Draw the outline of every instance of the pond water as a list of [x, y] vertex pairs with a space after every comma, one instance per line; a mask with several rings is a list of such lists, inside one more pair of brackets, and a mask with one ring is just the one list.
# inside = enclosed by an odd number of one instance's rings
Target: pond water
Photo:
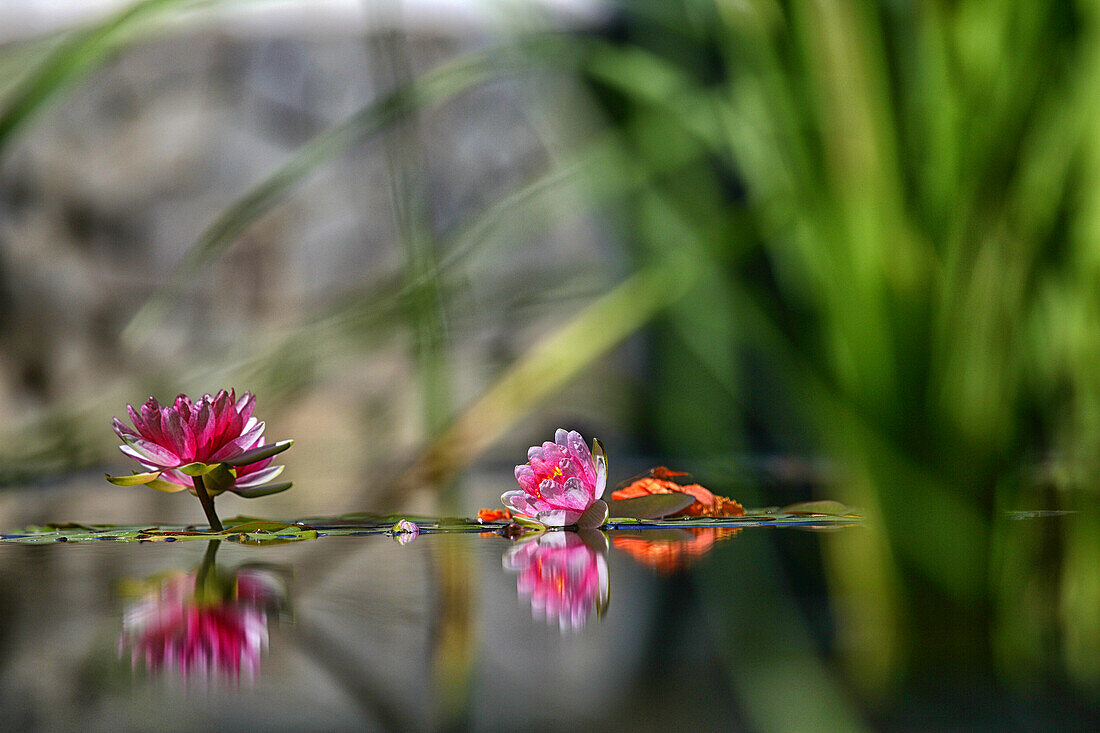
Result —
[[[520, 544], [493, 533], [423, 534], [405, 544], [384, 535], [331, 537], [257, 547], [230, 542], [0, 544], [0, 702], [7, 727], [23, 729], [221, 729], [553, 730], [566, 723], [584, 729], [663, 730], [687, 724], [703, 730], [902, 729], [954, 728], [963, 720], [977, 727], [1093, 720], [1091, 710], [1078, 702], [991, 687], [980, 664], [915, 682], [873, 704], [838, 673], [852, 645], [883, 643], [882, 619], [859, 614], [860, 588], [826, 590], [826, 565], [876, 537], [877, 529], [867, 523], [824, 531], [781, 528], [617, 531], [587, 535], [555, 531]], [[1048, 533], [1058, 517], [1036, 517], [1017, 522], [1024, 533]]]

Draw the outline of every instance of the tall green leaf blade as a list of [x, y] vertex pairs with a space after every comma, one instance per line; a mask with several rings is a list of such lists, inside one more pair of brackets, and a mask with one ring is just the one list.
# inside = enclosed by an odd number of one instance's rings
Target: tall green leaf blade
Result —
[[159, 12], [184, 4], [196, 4], [195, 0], [143, 0], [128, 7], [104, 21], [87, 29], [73, 32], [36, 68], [12, 88], [0, 111], [0, 153], [7, 146], [17, 129], [68, 85], [100, 64], [123, 44], [127, 33], [141, 22], [149, 19]]

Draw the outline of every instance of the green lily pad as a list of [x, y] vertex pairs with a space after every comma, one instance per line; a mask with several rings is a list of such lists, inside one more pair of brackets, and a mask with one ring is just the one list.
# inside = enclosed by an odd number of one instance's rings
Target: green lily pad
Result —
[[610, 516], [616, 518], [655, 519], [668, 516], [683, 510], [692, 504], [696, 500], [692, 495], [680, 492], [666, 494], [654, 494], [621, 500], [612, 500], [610, 507]]
[[809, 515], [826, 516], [845, 516], [855, 513], [851, 508], [835, 500], [821, 500], [796, 503], [779, 509], [781, 513], [805, 516]]
[[[380, 515], [363, 513], [331, 517], [315, 517], [298, 520], [238, 516], [223, 520], [227, 529], [217, 532], [191, 525], [127, 526], [78, 523], [53, 523], [30, 526], [18, 531], [0, 531], [0, 542], [30, 544], [101, 542], [167, 542], [219, 539], [252, 545], [268, 545], [331, 536], [381, 535], [391, 531], [394, 522], [406, 518], [432, 533], [498, 533], [496, 524], [480, 525], [476, 520], [467, 518], [447, 518], [394, 514]], [[670, 519], [614, 518], [605, 526], [607, 533], [623, 531], [656, 539], [683, 536], [682, 530], [710, 527], [781, 527], [816, 530], [857, 526], [862, 522], [858, 516], [801, 515], [794, 513], [778, 513], [775, 508], [752, 510], [739, 517], [686, 517]], [[528, 537], [541, 536], [548, 528], [540, 522], [524, 517], [517, 517], [514, 522], [498, 532], [511, 540], [521, 533]], [[606, 544], [606, 537], [597, 530], [578, 530], [577, 534], [596, 545]]]

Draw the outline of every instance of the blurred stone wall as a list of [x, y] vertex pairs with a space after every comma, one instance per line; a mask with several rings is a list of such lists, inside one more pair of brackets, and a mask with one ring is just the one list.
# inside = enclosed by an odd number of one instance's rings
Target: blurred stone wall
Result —
[[[422, 402], [407, 321], [400, 311], [371, 320], [373, 299], [403, 283], [406, 255], [395, 220], [395, 164], [423, 195], [424, 226], [443, 253], [468, 223], [545, 173], [585, 129], [586, 111], [569, 77], [506, 78], [480, 86], [435, 109], [424, 109], [405, 122], [401, 139], [379, 134], [352, 145], [236, 238], [228, 251], [185, 282], [172, 282], [174, 267], [219, 214], [308, 142], [392, 88], [402, 75], [415, 76], [468, 50], [498, 41], [495, 30], [381, 27], [369, 32], [325, 24], [242, 33], [231, 24], [176, 25], [132, 44], [65, 93], [25, 127], [0, 164], [0, 410], [10, 417], [6, 430], [49, 445], [8, 451], [7, 464], [51, 450], [72, 452], [63, 464], [120, 467], [108, 421], [130, 402], [231, 385], [257, 390], [272, 439], [294, 436], [298, 444], [287, 456], [289, 477], [308, 476], [312, 495], [295, 500], [296, 490], [269, 501], [288, 510], [358, 508], [368, 479], [410, 458], [424, 439]], [[516, 356], [601, 289], [622, 269], [614, 244], [566, 185], [536, 210], [498, 217], [444, 281], [452, 408], [467, 403]], [[141, 340], [122, 336], [145, 301], [169, 285], [180, 286], [165, 317]], [[580, 385], [550, 416], [520, 433], [541, 434], [543, 422], [604, 412], [591, 387]], [[321, 326], [348, 312], [371, 325], [331, 330]], [[0, 47], [0, 54], [21, 51], [15, 43]]]

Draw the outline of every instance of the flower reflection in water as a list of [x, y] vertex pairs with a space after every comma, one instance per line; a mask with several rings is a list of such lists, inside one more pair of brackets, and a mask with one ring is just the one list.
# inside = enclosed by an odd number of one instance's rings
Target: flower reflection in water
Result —
[[731, 538], [742, 530], [738, 528], [724, 527], [711, 527], [640, 531], [636, 533], [616, 532], [612, 540], [615, 548], [625, 552], [638, 562], [663, 573], [672, 573], [685, 568], [694, 561], [709, 553], [717, 543]]
[[120, 655], [129, 650], [133, 670], [143, 667], [153, 675], [174, 675], [187, 681], [230, 680], [254, 680], [258, 672], [261, 654], [267, 647], [269, 618], [280, 611], [286, 600], [285, 585], [280, 574], [266, 567], [242, 567], [232, 571], [222, 570], [213, 561], [219, 542], [212, 541], [201, 566], [190, 572], [179, 571], [152, 577], [140, 583], [143, 591], [124, 611], [122, 631], [119, 642]]
[[607, 542], [605, 534], [593, 531], [581, 532], [556, 531], [544, 533], [509, 548], [502, 559], [505, 569], [518, 573], [517, 588], [520, 596], [528, 598], [535, 618], [543, 617], [550, 623], [556, 622], [563, 632], [581, 630], [594, 609], [600, 614], [607, 608], [609, 594], [609, 578], [606, 558]]

